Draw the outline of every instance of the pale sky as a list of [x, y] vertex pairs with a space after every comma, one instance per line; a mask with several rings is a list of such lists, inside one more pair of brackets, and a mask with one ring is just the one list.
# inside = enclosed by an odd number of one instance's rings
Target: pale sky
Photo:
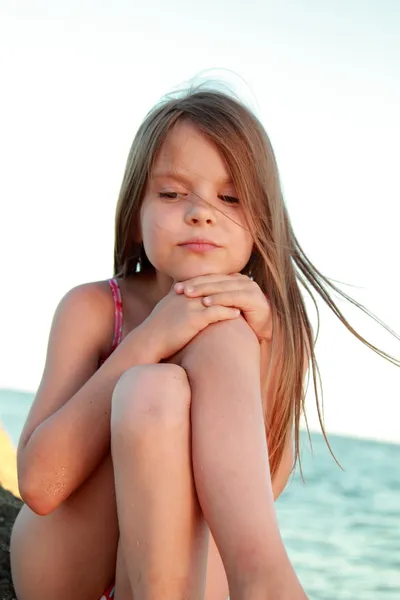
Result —
[[[277, 1], [259, 0], [204, 0], [195, 4], [177, 1], [130, 2], [3, 0], [0, 5], [0, 167], [0, 273], [2, 280], [0, 306], [0, 387], [34, 391], [40, 381], [50, 324], [55, 307], [67, 290], [80, 283], [110, 277], [112, 268], [114, 209], [129, 147], [141, 119], [160, 97], [205, 69], [211, 69], [234, 87], [261, 117], [276, 151], [287, 203], [297, 237], [314, 264], [327, 276], [358, 287], [344, 287], [400, 334], [399, 238], [400, 40], [400, 4], [395, 0], [330, 0]], [[316, 348], [323, 380], [326, 425], [329, 431], [400, 442], [399, 411], [400, 370], [381, 359], [355, 339], [327, 309], [322, 309], [321, 335]], [[345, 313], [360, 333], [399, 358], [400, 343], [359, 312], [343, 303]], [[312, 394], [309, 401], [311, 427], [317, 428]]]

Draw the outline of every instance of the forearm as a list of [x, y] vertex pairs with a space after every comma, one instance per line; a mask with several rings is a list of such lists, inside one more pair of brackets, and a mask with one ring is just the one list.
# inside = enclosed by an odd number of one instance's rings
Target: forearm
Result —
[[23, 498], [33, 509], [44, 514], [52, 511], [86, 480], [105, 455], [109, 447], [110, 439], [110, 419], [112, 394], [116, 384], [123, 373], [132, 366], [159, 362], [150, 349], [146, 349], [146, 343], [138, 329], [129, 335], [106, 361], [71, 399], [38, 426], [29, 439], [26, 445], [19, 453], [18, 475]]

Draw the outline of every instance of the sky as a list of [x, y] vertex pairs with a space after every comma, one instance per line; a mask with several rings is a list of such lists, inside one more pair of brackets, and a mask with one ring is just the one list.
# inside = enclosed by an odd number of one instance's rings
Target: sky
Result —
[[[3, 0], [0, 4], [0, 171], [0, 337], [0, 387], [34, 391], [40, 382], [52, 316], [61, 297], [72, 287], [84, 282], [108, 278], [112, 273], [114, 210], [127, 156], [135, 131], [148, 110], [165, 94], [195, 77], [224, 79], [260, 117], [270, 137], [277, 157], [286, 201], [296, 235], [312, 262], [324, 275], [343, 283], [342, 289], [360, 301], [400, 334], [399, 236], [400, 42], [400, 4], [395, 0], [304, 0], [300, 1], [236, 0], [204, 0], [200, 3], [151, 0], [145, 3], [130, 2]], [[355, 339], [320, 301], [321, 327], [316, 349], [323, 383], [326, 427], [328, 431], [399, 442], [400, 369], [385, 361]], [[346, 302], [339, 305], [361, 335], [399, 358], [400, 342]], [[313, 393], [307, 395], [310, 428], [318, 428]], [[316, 330], [316, 314], [309, 302], [311, 320]]]

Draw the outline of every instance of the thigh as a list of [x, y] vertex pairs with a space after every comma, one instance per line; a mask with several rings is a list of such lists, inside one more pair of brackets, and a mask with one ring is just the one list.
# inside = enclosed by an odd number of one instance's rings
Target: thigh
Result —
[[26, 505], [22, 508], [14, 526], [11, 539], [11, 559], [12, 573], [17, 596], [19, 600], [69, 600], [74, 597], [84, 600], [97, 600], [114, 578], [119, 531], [116, 509], [113, 468], [109, 454], [83, 485], [52, 513], [45, 516], [36, 515]]

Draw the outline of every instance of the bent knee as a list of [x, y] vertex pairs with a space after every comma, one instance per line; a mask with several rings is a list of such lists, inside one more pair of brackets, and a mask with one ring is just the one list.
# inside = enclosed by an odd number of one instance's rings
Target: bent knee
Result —
[[112, 432], [124, 430], [139, 430], [143, 432], [147, 427], [157, 425], [170, 425], [175, 423], [189, 420], [191, 395], [190, 387], [185, 370], [176, 364], [138, 365], [129, 369], [121, 376], [113, 392], [111, 416], [111, 428]]
[[257, 356], [259, 352], [259, 342], [253, 330], [247, 323], [242, 316], [236, 319], [223, 321], [210, 325], [201, 332], [187, 345], [183, 351], [182, 365], [186, 369], [208, 364], [209, 361], [213, 361], [227, 352], [233, 352], [232, 351], [246, 355], [253, 352]]

